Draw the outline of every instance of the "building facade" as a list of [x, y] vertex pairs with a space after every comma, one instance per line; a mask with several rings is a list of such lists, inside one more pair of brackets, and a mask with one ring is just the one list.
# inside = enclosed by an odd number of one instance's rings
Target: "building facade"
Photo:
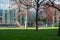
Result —
[[7, 24], [5, 25], [11, 24], [15, 24], [16, 18], [16, 14], [15, 10], [4, 10], [0, 9], [0, 24]]

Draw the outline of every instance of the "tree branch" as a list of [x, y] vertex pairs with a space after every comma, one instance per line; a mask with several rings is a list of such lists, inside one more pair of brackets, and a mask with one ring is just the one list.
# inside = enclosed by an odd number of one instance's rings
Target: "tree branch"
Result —
[[59, 7], [57, 7], [59, 6], [55, 4], [54, 1], [49, 0], [51, 4], [47, 3], [45, 4], [56, 9], [59, 11], [60, 11]]
[[42, 0], [39, 4], [40, 5], [46, 0]]

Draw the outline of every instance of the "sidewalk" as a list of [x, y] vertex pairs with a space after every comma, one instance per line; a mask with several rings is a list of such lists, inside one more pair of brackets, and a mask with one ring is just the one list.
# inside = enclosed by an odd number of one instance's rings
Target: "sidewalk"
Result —
[[[18, 27], [14, 28], [10, 27], [0, 27], [0, 29], [24, 29], [26, 28], [24, 28], [20, 27], [22, 28]], [[58, 29], [58, 27], [39, 27], [38, 29]], [[35, 27], [29, 27], [27, 29], [37, 29]]]

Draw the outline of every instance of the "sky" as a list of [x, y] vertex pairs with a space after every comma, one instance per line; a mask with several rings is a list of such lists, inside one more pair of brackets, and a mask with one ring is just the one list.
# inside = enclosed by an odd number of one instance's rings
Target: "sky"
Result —
[[[0, 6], [1, 4], [0, 9], [8, 9], [11, 4], [10, 4], [9, 0], [0, 0]], [[57, 4], [60, 4], [60, 0], [58, 0], [54, 2]]]
[[56, 4], [60, 4], [60, 0], [56, 0], [55, 2]]

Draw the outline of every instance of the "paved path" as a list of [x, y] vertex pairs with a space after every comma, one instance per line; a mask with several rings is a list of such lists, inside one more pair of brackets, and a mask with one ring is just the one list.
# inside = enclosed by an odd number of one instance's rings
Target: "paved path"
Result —
[[[58, 27], [39, 27], [38, 29], [58, 29]], [[0, 29], [23, 29], [25, 28], [21, 28], [17, 27], [15, 28], [7, 27], [0, 27]], [[26, 29], [37, 29], [35, 27], [29, 27]]]

